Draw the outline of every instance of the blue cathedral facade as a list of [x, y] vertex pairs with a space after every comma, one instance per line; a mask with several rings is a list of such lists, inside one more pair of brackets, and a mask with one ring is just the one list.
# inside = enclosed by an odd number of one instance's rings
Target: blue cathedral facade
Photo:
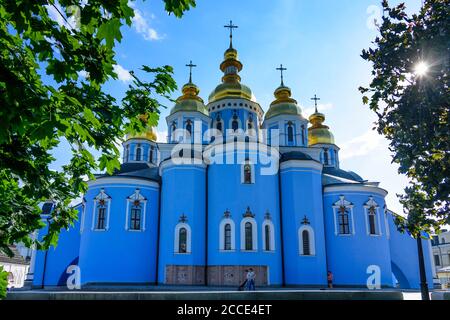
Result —
[[[127, 136], [123, 144], [123, 162], [120, 169], [112, 175], [100, 175], [89, 183], [89, 188], [78, 207], [79, 216], [74, 226], [61, 232], [58, 246], [47, 251], [37, 251], [32, 261], [33, 287], [65, 286], [71, 265], [79, 267], [81, 286], [135, 284], [238, 286], [242, 281], [248, 268], [256, 270], [256, 286], [327, 287], [327, 272], [332, 271], [334, 285], [345, 287], [366, 287], [371, 276], [383, 287], [420, 288], [416, 241], [407, 234], [399, 233], [394, 223], [395, 214], [388, 210], [385, 201], [387, 193], [377, 182], [367, 181], [355, 173], [340, 168], [339, 149], [322, 113], [316, 112], [306, 119], [288, 87], [283, 82], [274, 92], [274, 100], [265, 113], [248, 87], [242, 83], [239, 74], [243, 66], [239, 60], [237, 50], [230, 44], [220, 65], [223, 75], [221, 83], [211, 93], [206, 104], [199, 95], [199, 88], [189, 79], [167, 118], [168, 135], [166, 143], [157, 142], [151, 127], [143, 134]], [[428, 284], [432, 284], [433, 273], [429, 240], [423, 240]], [[49, 201], [45, 206], [47, 215], [52, 211], [52, 205]], [[40, 238], [46, 233], [46, 228], [39, 231]]]

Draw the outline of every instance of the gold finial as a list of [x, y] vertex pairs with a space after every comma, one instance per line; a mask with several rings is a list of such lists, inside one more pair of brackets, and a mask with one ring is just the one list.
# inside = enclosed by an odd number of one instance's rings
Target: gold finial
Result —
[[191, 59], [189, 64], [186, 64], [187, 68], [188, 66], [190, 70], [189, 75], [189, 83], [192, 83], [192, 69], [193, 67], [197, 67], [197, 65], [195, 65], [191, 62], [193, 61]]
[[224, 28], [229, 28], [230, 32], [230, 48], [232, 48], [232, 35], [233, 29], [239, 28], [238, 27], [237, 25], [233, 25], [232, 21], [231, 19], [229, 25], [225, 25]]
[[279, 70], [281, 74], [281, 86], [284, 86], [283, 77], [283, 71], [287, 70], [287, 68], [283, 68], [283, 66], [281, 63], [279, 68], [276, 68], [276, 70]]

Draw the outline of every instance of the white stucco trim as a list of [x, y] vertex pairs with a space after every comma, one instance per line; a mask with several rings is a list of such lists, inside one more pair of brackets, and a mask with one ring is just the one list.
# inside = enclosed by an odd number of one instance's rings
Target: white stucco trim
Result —
[[[191, 254], [191, 229], [190, 227], [187, 223], [181, 222], [176, 225], [175, 229], [174, 244], [174, 253], [177, 254]], [[186, 228], [186, 253], [183, 253], [179, 252], [179, 232], [181, 228]]]
[[[127, 203], [126, 209], [125, 230], [134, 232], [145, 231], [146, 212], [147, 204], [147, 200], [140, 192], [139, 188], [136, 188], [135, 192], [126, 199]], [[138, 200], [141, 204], [142, 202], [142, 219], [140, 227], [140, 230], [130, 229], [129, 213], [130, 211], [130, 203], [134, 202], [134, 201]]]
[[96, 180], [91, 180], [87, 182], [89, 188], [97, 187], [98, 186], [107, 185], [109, 189], [109, 187], [113, 187], [115, 186], [110, 186], [110, 184], [121, 184], [122, 186], [119, 187], [126, 187], [122, 184], [126, 184], [133, 185], [133, 187], [139, 186], [139, 188], [152, 187], [159, 189], [159, 185], [157, 182], [150, 180], [146, 180], [133, 178], [123, 177], [119, 178], [112, 176], [110, 177], [103, 177], [99, 178]]
[[282, 162], [280, 165], [280, 170], [284, 170], [292, 168], [309, 168], [317, 170], [322, 171], [323, 165], [320, 163], [314, 160], [287, 160], [289, 161]]
[[385, 197], [388, 193], [387, 191], [381, 188], [375, 186], [363, 185], [342, 185], [338, 186], [325, 186], [324, 191], [324, 193], [338, 192], [342, 193], [347, 192], [363, 192], [380, 195], [380, 196]]
[[[258, 244], [257, 237], [257, 224], [255, 219], [254, 218], [246, 217], [241, 220], [240, 229], [241, 246], [240, 246], [242, 251], [250, 252], [254, 252], [258, 250], [257, 245]], [[252, 225], [252, 250], [246, 250], [245, 247], [245, 224], [249, 221]]]
[[[335, 235], [340, 236], [347, 236], [354, 235], [355, 233], [354, 217], [353, 213], [353, 209], [354, 205], [350, 202], [346, 200], [344, 196], [340, 195], [340, 200], [339, 200], [333, 204], [332, 209], [333, 207], [333, 215], [335, 231]], [[342, 205], [350, 209], [351, 230], [350, 234], [342, 234], [338, 232], [337, 210], [337, 209]]]
[[[271, 220], [267, 219], [266, 218], [262, 224], [262, 243], [263, 251], [268, 252], [272, 252], [276, 250], [275, 243], [274, 226]], [[269, 233], [270, 240], [269, 238], [270, 244], [270, 250], [267, 250], [266, 245], [265, 247], [266, 241], [266, 237], [265, 226], [268, 225], [270, 229], [270, 235]]]
[[386, 236], [388, 240], [390, 239], [390, 235], [389, 220], [388, 214], [389, 214], [388, 210], [384, 210], [384, 217], [386, 233]]
[[80, 234], [82, 234], [84, 230], [85, 221], [86, 209], [86, 204], [84, 199], [83, 197], [82, 208], [81, 216], [80, 227]]
[[[308, 256], [315, 256], [316, 253], [315, 248], [315, 237], [313, 228], [309, 225], [302, 225], [298, 230], [298, 239], [299, 251], [299, 255], [307, 257]], [[304, 254], [303, 245], [303, 231], [307, 230], [309, 237], [310, 251], [310, 255], [306, 255]]]
[[[382, 236], [381, 224], [380, 222], [381, 220], [379, 212], [379, 205], [374, 201], [372, 196], [370, 196], [368, 201], [364, 204], [364, 211], [366, 230], [366, 234], [369, 236]], [[368, 209], [373, 206], [376, 208], [375, 218], [375, 222], [376, 226], [375, 234], [371, 234], [370, 232], [369, 219], [369, 211]]]
[[[94, 198], [94, 202], [92, 218], [92, 223], [91, 230], [94, 231], [107, 231], [109, 228], [110, 213], [111, 205], [111, 197], [106, 194], [103, 188], [102, 188], [99, 194]], [[105, 227], [104, 229], [97, 229], [96, 226], [97, 208], [97, 204], [100, 200], [104, 200], [107, 207], [107, 211]]]
[[[235, 251], [235, 225], [234, 221], [230, 218], [225, 218], [220, 222], [219, 229], [219, 250], [222, 252], [231, 252]], [[231, 230], [231, 250], [225, 250], [225, 243], [224, 239], [225, 235], [225, 231], [224, 229], [226, 224], [230, 224]]]

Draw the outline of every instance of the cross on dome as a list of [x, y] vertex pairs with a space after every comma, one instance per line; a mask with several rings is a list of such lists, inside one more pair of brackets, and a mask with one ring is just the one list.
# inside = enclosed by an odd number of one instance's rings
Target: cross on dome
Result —
[[287, 70], [287, 68], [284, 68], [282, 64], [281, 63], [279, 68], [276, 68], [276, 70], [279, 70], [281, 74], [281, 86], [284, 86], [283, 77], [283, 71]]
[[229, 28], [230, 32], [230, 48], [232, 48], [232, 37], [233, 29], [239, 28], [238, 27], [237, 25], [233, 25], [232, 21], [231, 19], [229, 25], [225, 25], [224, 28]]
[[316, 94], [315, 94], [313, 98], [310, 99], [315, 101], [315, 112], [317, 113], [318, 112], [317, 107], [317, 101], [321, 99], [317, 97]]
[[189, 83], [192, 83], [192, 68], [197, 67], [197, 65], [193, 64], [192, 61], [192, 59], [189, 64], [186, 64], [186, 67], [189, 67], [190, 71], [189, 72]]

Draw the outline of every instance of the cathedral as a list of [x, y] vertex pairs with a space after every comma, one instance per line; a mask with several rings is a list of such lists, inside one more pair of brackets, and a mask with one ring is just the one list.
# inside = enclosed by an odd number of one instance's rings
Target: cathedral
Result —
[[[281, 84], [274, 92], [274, 99], [265, 112], [248, 86], [244, 85], [239, 74], [243, 66], [232, 43], [232, 26], [230, 22], [230, 44], [219, 67], [223, 74], [221, 81], [209, 95], [207, 103], [199, 96], [200, 90], [192, 81], [192, 73], [166, 119], [168, 132], [166, 143], [158, 142], [152, 127], [142, 134], [128, 135], [123, 143], [123, 159], [120, 170], [111, 175], [103, 174], [88, 182], [88, 189], [77, 209], [80, 215], [72, 228], [61, 231], [58, 247], [43, 251], [35, 251], [31, 261], [30, 272], [34, 288], [65, 286], [73, 270], [77, 267], [81, 287], [117, 285], [237, 286], [244, 280], [246, 269], [253, 268], [256, 274], [256, 286], [327, 287], [327, 272], [333, 273], [333, 284], [337, 287], [366, 288], [371, 284], [378, 288], [419, 288], [417, 242], [406, 233], [398, 232], [394, 222], [395, 214], [389, 210], [385, 200], [387, 192], [376, 182], [366, 180], [354, 172], [341, 169], [338, 144], [317, 105], [314, 113], [307, 120], [283, 79], [283, 67], [278, 68], [281, 72]], [[433, 272], [430, 241], [422, 239], [428, 284], [432, 285]], [[49, 201], [42, 209], [45, 222], [54, 206]], [[46, 228], [39, 230], [39, 237], [45, 236]]]

